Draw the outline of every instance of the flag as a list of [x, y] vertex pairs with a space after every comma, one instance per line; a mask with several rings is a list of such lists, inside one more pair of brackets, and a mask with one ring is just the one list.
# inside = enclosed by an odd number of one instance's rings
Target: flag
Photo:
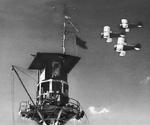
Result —
[[87, 49], [86, 43], [87, 42], [81, 39], [81, 38], [76, 35], [76, 45], [77, 45], [82, 48], [85, 49]]

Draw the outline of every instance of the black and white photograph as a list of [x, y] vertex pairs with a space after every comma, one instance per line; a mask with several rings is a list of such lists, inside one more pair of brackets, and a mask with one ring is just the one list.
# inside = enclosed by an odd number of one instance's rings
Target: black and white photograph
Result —
[[0, 124], [5, 125], [150, 125], [150, 0], [0, 0], [0, 100]]

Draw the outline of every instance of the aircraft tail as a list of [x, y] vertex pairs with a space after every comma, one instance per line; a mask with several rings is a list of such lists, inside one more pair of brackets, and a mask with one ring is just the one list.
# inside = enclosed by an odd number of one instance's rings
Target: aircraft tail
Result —
[[138, 22], [137, 25], [139, 27], [143, 27], [143, 23], [142, 22]]
[[135, 45], [134, 48], [136, 50], [140, 50], [141, 48], [142, 47], [140, 43], [139, 43]]
[[104, 33], [99, 34], [101, 35], [101, 38], [104, 38]]

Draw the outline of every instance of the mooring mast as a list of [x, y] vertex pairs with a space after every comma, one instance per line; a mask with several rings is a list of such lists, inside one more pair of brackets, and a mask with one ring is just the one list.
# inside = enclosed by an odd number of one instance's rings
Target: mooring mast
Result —
[[74, 99], [70, 98], [68, 92], [69, 94], [69, 85], [67, 81], [67, 78], [68, 74], [77, 63], [80, 59], [80, 57], [63, 54], [57, 53], [37, 53], [33, 61], [29, 67], [29, 70], [38, 70], [39, 74], [37, 88], [36, 98], [36, 102], [35, 104], [31, 104], [27, 101], [21, 102], [20, 105], [19, 114], [23, 117], [28, 118], [32, 118], [30, 119], [34, 120], [41, 125], [43, 124], [50, 125], [63, 125], [68, 121], [73, 118], [75, 118], [78, 120], [84, 116], [84, 112], [80, 108], [80, 103]]
[[[21, 117], [28, 118], [29, 118], [35, 121], [40, 125], [63, 125], [68, 121], [73, 118], [76, 118], [77, 120], [81, 119], [84, 115], [85, 114], [83, 110], [81, 110], [80, 103], [76, 100], [69, 97], [69, 92], [68, 75], [69, 73], [78, 62], [81, 58], [77, 56], [67, 55], [65, 49], [65, 44], [67, 32], [66, 23], [69, 23], [76, 33], [78, 30], [74, 25], [71, 20], [71, 17], [66, 15], [66, 12], [63, 12], [64, 20], [63, 26], [62, 43], [62, 53], [42, 53], [38, 52], [34, 57], [33, 61], [30, 65], [28, 69], [31, 70], [37, 70], [38, 72], [38, 81], [36, 91], [36, 101], [34, 102], [24, 85], [22, 80], [21, 79], [14, 66], [12, 66], [13, 71], [14, 70], [30, 99], [31, 103], [28, 102], [30, 101], [24, 101], [20, 103], [19, 113]], [[75, 44], [77, 44], [83, 47], [85, 43], [81, 40], [79, 38], [77, 43]], [[64, 4], [64, 11], [66, 11], [66, 7]]]

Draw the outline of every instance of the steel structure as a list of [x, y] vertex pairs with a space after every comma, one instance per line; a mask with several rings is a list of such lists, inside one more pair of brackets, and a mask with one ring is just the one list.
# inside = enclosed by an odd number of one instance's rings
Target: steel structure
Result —
[[68, 121], [73, 118], [76, 118], [77, 120], [81, 119], [84, 115], [84, 111], [80, 109], [80, 103], [76, 100], [69, 97], [69, 86], [67, 78], [68, 78], [68, 74], [77, 63], [80, 59], [79, 57], [58, 53], [37, 53], [33, 61], [29, 67], [29, 70], [37, 70], [38, 72], [38, 81], [36, 91], [36, 102], [33, 101], [24, 84], [14, 66], [13, 65], [13, 70], [14, 70], [30, 99], [31, 103], [28, 101], [24, 101], [20, 103], [19, 113], [21, 117], [28, 118], [29, 118], [35, 121], [40, 125], [63, 125]]

